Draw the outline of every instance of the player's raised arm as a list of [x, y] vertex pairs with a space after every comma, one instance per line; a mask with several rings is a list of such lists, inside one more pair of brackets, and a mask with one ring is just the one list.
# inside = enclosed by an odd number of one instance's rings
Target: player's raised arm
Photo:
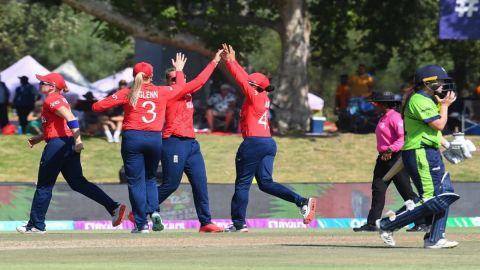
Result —
[[122, 89], [116, 93], [96, 102], [92, 105], [92, 111], [95, 112], [101, 112], [116, 106], [122, 105], [128, 102], [127, 95], [129, 91], [129, 89]]
[[223, 50], [222, 55], [221, 53], [222, 58], [225, 62], [227, 68], [237, 83], [240, 87], [242, 91], [248, 99], [253, 100], [257, 92], [252, 88], [248, 82], [248, 75], [242, 67], [237, 63], [235, 55], [235, 51], [231, 45], [222, 44]]
[[223, 49], [219, 49], [221, 50], [218, 50], [214, 57], [204, 69], [200, 74], [198, 74], [196, 78], [191, 81], [187, 83], [183, 91], [181, 91], [185, 93], [183, 94], [191, 94], [199, 90], [207, 81], [209, 79], [215, 68], [221, 60], [221, 56], [220, 56], [223, 51]]
[[185, 77], [183, 71], [183, 69], [187, 60], [187, 59], [184, 54], [180, 53], [176, 53], [176, 58], [171, 60], [172, 61], [172, 65], [175, 69], [176, 73], [176, 83], [175, 85], [167, 86], [162, 86], [161, 88], [171, 90], [168, 92], [160, 92], [161, 96], [163, 94], [169, 97], [167, 98], [170, 99], [174, 99], [182, 94], [184, 88], [186, 83], [185, 81]]

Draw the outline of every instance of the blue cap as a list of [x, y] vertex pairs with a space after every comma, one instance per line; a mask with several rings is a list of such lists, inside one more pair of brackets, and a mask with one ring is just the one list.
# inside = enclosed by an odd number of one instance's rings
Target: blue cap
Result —
[[427, 65], [418, 69], [415, 73], [414, 83], [417, 85], [421, 83], [430, 81], [441, 80], [451, 79], [443, 67], [436, 65]]

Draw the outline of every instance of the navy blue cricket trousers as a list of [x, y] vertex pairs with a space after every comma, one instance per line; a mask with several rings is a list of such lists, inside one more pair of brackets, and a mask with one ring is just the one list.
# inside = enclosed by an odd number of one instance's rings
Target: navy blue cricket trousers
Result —
[[232, 221], [235, 226], [241, 226], [246, 224], [246, 213], [248, 202], [249, 191], [254, 175], [257, 181], [259, 189], [264, 192], [295, 204], [300, 207], [305, 198], [304, 198], [281, 184], [274, 182], [272, 178], [273, 170], [273, 164], [277, 149], [275, 141], [270, 137], [245, 137], [237, 152], [235, 161], [236, 169], [235, 192], [232, 199], [231, 208]]
[[184, 171], [187, 176], [191, 186], [197, 215], [201, 225], [202, 226], [212, 223], [210, 215], [207, 183], [207, 179], [204, 160], [201, 152], [199, 143], [194, 138], [184, 138], [173, 136], [163, 139], [162, 160], [163, 183], [158, 187], [159, 201], [160, 204], [168, 198], [179, 187]]
[[162, 137], [161, 132], [133, 130], [124, 130], [122, 136], [122, 145], [121, 152], [125, 170], [125, 174], [128, 185], [129, 197], [137, 228], [141, 228], [148, 223], [147, 218], [147, 213], [151, 213], [158, 208], [158, 198], [156, 174], [159, 162], [161, 158], [162, 144]]
[[45, 216], [49, 206], [52, 196], [52, 191], [59, 173], [61, 172], [66, 181], [73, 190], [78, 192], [104, 206], [111, 216], [118, 204], [113, 200], [95, 184], [89, 182], [83, 175], [80, 158], [80, 153], [74, 152], [74, 141], [73, 137], [62, 137], [60, 138], [53, 138], [48, 141], [44, 149], [40, 162], [37, 185], [31, 208], [30, 219], [27, 225], [28, 229], [34, 227], [41, 230], [45, 230]]
[[[420, 195], [421, 199], [429, 199], [440, 194], [450, 192], [455, 192], [449, 176], [443, 178], [445, 172], [445, 168], [440, 151], [438, 149], [426, 147], [424, 148], [402, 151], [402, 156], [405, 168], [410, 176]], [[447, 207], [444, 212], [434, 215], [430, 231], [428, 235], [430, 242], [435, 243], [440, 239], [444, 237], [449, 210]]]

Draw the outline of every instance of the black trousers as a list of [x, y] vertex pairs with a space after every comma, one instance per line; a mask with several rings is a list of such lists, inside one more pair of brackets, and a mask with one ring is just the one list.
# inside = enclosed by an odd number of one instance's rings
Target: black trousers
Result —
[[7, 103], [0, 103], [0, 128], [2, 128], [9, 123], [8, 114], [8, 110]]
[[[390, 160], [386, 161], [381, 160], [380, 155], [377, 157], [376, 164], [374, 169], [372, 187], [372, 197], [371, 208], [368, 215], [367, 223], [371, 225], [375, 225], [375, 221], [381, 218], [383, 209], [385, 204], [385, 196], [388, 187], [392, 181], [396, 187], [397, 190], [403, 199], [405, 201], [410, 199], [416, 201], [418, 200], [418, 195], [413, 190], [407, 172], [403, 169], [389, 181], [383, 181], [382, 178], [390, 169], [401, 156], [400, 152], [392, 153], [392, 157]], [[424, 223], [423, 220], [417, 220], [416, 224]]]
[[30, 112], [33, 111], [34, 107], [32, 106], [24, 106], [20, 107], [16, 107], [17, 114], [19, 119], [19, 123], [22, 128], [22, 134], [26, 134], [26, 126], [28, 125], [28, 121], [27, 118]]

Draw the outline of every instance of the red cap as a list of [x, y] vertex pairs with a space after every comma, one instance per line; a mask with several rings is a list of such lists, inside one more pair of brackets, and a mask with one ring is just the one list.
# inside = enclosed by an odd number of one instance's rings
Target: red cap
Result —
[[42, 81], [50, 83], [55, 85], [55, 87], [61, 90], [67, 89], [67, 86], [65, 81], [62, 75], [58, 73], [50, 73], [48, 74], [43, 76], [36, 74], [36, 78], [40, 81]]
[[138, 73], [143, 72], [146, 76], [151, 77], [153, 76], [153, 68], [151, 64], [145, 62], [136, 63], [133, 69], [133, 76], [135, 77]]
[[252, 84], [256, 85], [263, 89], [266, 89], [270, 84], [268, 77], [261, 73], [253, 73], [248, 75], [248, 82]]

